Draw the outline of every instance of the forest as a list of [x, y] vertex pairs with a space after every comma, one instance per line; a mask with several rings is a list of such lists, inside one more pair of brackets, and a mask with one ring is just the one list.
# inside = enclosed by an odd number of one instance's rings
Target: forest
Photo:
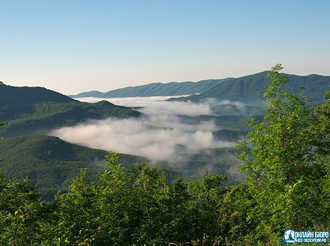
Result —
[[[88, 169], [82, 169], [80, 175], [74, 179], [67, 192], [58, 192], [52, 201], [44, 200], [35, 186], [28, 179], [16, 180], [0, 174], [0, 245], [278, 245], [283, 238], [284, 232], [289, 229], [297, 231], [328, 231], [330, 227], [330, 158], [329, 154], [330, 142], [330, 91], [324, 95], [325, 103], [311, 108], [312, 99], [304, 95], [304, 87], [298, 92], [292, 92], [287, 88], [290, 83], [288, 75], [281, 73], [282, 67], [279, 63], [268, 73], [270, 83], [263, 95], [269, 105], [262, 121], [251, 118], [248, 122], [250, 129], [246, 140], [238, 141], [237, 146], [241, 163], [238, 170], [246, 175], [246, 180], [239, 184], [225, 184], [227, 177], [221, 174], [212, 175], [206, 171], [203, 178], [187, 181], [179, 177], [174, 179], [155, 165], [150, 165], [145, 162], [129, 165], [123, 165], [117, 153], [110, 152], [106, 156], [107, 168], [92, 179], [87, 175]], [[87, 109], [85, 105], [71, 102], [72, 106]], [[62, 105], [48, 104], [50, 111]], [[46, 113], [35, 108], [41, 118]]]

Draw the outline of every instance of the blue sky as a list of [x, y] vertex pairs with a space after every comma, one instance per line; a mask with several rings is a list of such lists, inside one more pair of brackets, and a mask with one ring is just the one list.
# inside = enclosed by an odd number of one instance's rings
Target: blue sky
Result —
[[40, 1], [32, 0], [0, 0], [0, 80], [9, 85], [43, 86], [65, 94], [76, 94], [80, 92], [93, 90], [106, 91], [122, 87], [140, 85], [154, 82], [191, 81], [213, 78], [238, 77], [263, 71], [278, 63], [282, 63], [285, 68], [284, 72], [302, 75], [313, 74], [330, 75], [330, 0], [280, 0], [274, 1], [262, 0], [206, 0], [202, 1], [192, 0], [117, 1], [107, 0], [44, 0]]

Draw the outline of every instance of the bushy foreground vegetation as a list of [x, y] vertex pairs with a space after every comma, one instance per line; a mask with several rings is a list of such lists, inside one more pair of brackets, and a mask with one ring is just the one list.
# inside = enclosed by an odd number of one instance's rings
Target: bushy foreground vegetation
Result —
[[325, 231], [330, 229], [330, 165], [329, 161], [330, 135], [330, 92], [325, 95], [326, 102], [320, 107], [310, 108], [305, 105], [311, 99], [288, 92], [280, 87], [288, 82], [287, 76], [279, 73], [282, 67], [277, 64], [269, 74], [272, 82], [265, 92], [265, 96], [270, 106], [262, 124], [251, 118], [249, 125], [253, 130], [248, 134], [249, 140], [238, 143], [238, 147], [242, 152], [239, 158], [243, 161], [240, 170], [248, 175], [245, 184], [226, 186], [221, 185], [227, 178], [222, 175], [211, 175], [205, 174], [204, 178], [190, 182], [185, 182], [180, 178], [170, 184], [165, 173], [156, 167], [151, 167], [147, 164], [136, 164], [126, 168], [120, 165], [117, 154], [107, 156], [108, 169], [95, 181], [90, 181], [86, 176], [85, 170], [74, 181], [66, 194], [58, 193], [53, 202], [47, 202], [40, 199], [37, 190], [26, 180], [19, 182], [0, 177], [0, 245], [7, 245], [278, 245], [287, 229], [299, 231]]
[[221, 175], [211, 176], [189, 183], [185, 183], [179, 178], [172, 184], [168, 184], [166, 174], [156, 167], [151, 168], [146, 164], [136, 164], [125, 170], [118, 162], [116, 155], [109, 155], [108, 160], [109, 169], [101, 174], [98, 181], [92, 182], [86, 178], [85, 170], [73, 183], [66, 194], [57, 194], [53, 202], [46, 202], [39, 199], [38, 194], [34, 187], [26, 180], [18, 182], [1, 177], [1, 191], [0, 218], [2, 222], [0, 229], [1, 234], [0, 241], [1, 245], [23, 245], [27, 244], [38, 245], [166, 245], [171, 242], [178, 244], [186, 242], [211, 244], [215, 242], [224, 242], [232, 237], [230, 232], [233, 228], [237, 237], [248, 229], [244, 222], [234, 229], [232, 225], [245, 218], [245, 211], [241, 210], [241, 201], [234, 207], [238, 197], [245, 196], [246, 186], [220, 187], [225, 178]]

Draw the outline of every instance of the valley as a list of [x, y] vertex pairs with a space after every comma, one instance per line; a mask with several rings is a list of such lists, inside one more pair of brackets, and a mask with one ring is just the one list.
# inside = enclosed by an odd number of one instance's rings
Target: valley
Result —
[[[125, 165], [146, 161], [161, 168], [175, 177], [183, 176], [186, 181], [202, 177], [207, 173], [228, 175], [228, 184], [241, 183], [245, 176], [236, 171], [239, 161], [236, 157], [240, 153], [235, 147], [237, 141], [246, 138], [249, 128], [246, 122], [250, 116], [262, 122], [266, 109], [266, 103], [260, 98], [268, 80], [264, 72], [236, 79], [207, 80], [196, 83], [189, 82], [162, 84], [153, 84], [137, 87], [125, 88], [118, 90], [115, 98], [106, 98], [107, 94], [102, 95], [83, 93], [78, 95], [85, 96], [94, 96], [93, 103], [88, 103], [91, 99], [77, 96], [80, 101], [40, 87], [14, 87], [3, 84], [0, 89], [0, 119], [6, 124], [0, 128], [0, 135], [5, 138], [0, 153], [3, 160], [0, 164], [0, 170], [6, 175], [20, 180], [28, 176], [46, 198], [50, 199], [59, 190], [66, 191], [72, 179], [79, 174], [81, 168], [88, 168], [90, 177], [94, 177], [106, 168], [104, 156], [110, 151], [120, 152], [121, 162]], [[319, 86], [325, 89], [330, 85], [330, 78], [322, 76], [289, 76], [293, 81], [289, 88], [297, 92], [299, 86], [306, 86], [305, 94], [316, 97], [314, 104], [321, 104], [321, 92], [312, 88]], [[187, 94], [190, 92], [198, 95], [179, 97], [180, 94]], [[22, 153], [14, 158], [12, 153]], [[127, 95], [140, 96], [122, 98]], [[170, 95], [177, 95], [173, 99]]]
[[[97, 240], [97, 245], [117, 241], [117, 236], [109, 235], [108, 229], [120, 235], [124, 230], [130, 232], [118, 242], [141, 242], [140, 232], [154, 239], [145, 238], [144, 244], [155, 240], [162, 244], [171, 241], [172, 232], [180, 231], [186, 235], [175, 239], [184, 242], [199, 237], [194, 231], [207, 231], [211, 238], [210, 243], [232, 241], [238, 244], [259, 241], [279, 242], [278, 232], [273, 239], [263, 239], [263, 235], [250, 237], [257, 226], [250, 226], [246, 218], [254, 208], [262, 212], [269, 218], [269, 205], [273, 199], [282, 199], [286, 205], [291, 198], [278, 196], [279, 189], [291, 189], [291, 177], [304, 193], [309, 189], [313, 202], [323, 186], [317, 185], [328, 180], [323, 178], [328, 150], [329, 100], [323, 104], [319, 98], [313, 102], [306, 96], [291, 94], [285, 89], [276, 88], [276, 82], [272, 81], [273, 87], [266, 87], [264, 96], [273, 100], [267, 102], [258, 100], [254, 93], [250, 100], [248, 90], [260, 91], [260, 83], [253, 83], [261, 77], [258, 73], [254, 80], [252, 75], [233, 81], [223, 97], [204, 97], [208, 90], [191, 96], [129, 97], [108, 98], [88, 97], [77, 100], [43, 88], [35, 88], [2, 86], [7, 93], [0, 107], [1, 116], [4, 121], [1, 134], [5, 136], [0, 145], [0, 184], [2, 188], [2, 205], [5, 209], [0, 215], [15, 226], [20, 224], [24, 232], [18, 236], [5, 226], [8, 239], [3, 237], [2, 241], [14, 240], [18, 237], [24, 242], [33, 240], [51, 245], [71, 233], [70, 242], [81, 241], [79, 228], [88, 228], [85, 236], [89, 242]], [[171, 228], [163, 234], [158, 229], [154, 232], [142, 229], [152, 225]], [[287, 80], [286, 76], [275, 72], [282, 67], [278, 64], [270, 74]], [[229, 100], [231, 93], [237, 93], [246, 100]], [[309, 203], [303, 206], [324, 211], [324, 207]], [[330, 80], [322, 78], [323, 87], [330, 85]], [[316, 94], [309, 84], [306, 94]], [[238, 228], [238, 235], [231, 233], [232, 228]], [[302, 80], [294, 86], [306, 85]], [[134, 220], [143, 225], [134, 226]], [[308, 184], [300, 186], [303, 179]], [[221, 81], [220, 87], [229, 81]], [[124, 217], [130, 223], [122, 223]], [[130, 234], [137, 229], [138, 235]], [[300, 198], [293, 201], [300, 204]], [[14, 219], [18, 213], [20, 219]], [[183, 218], [174, 224], [177, 218]], [[214, 92], [213, 85], [209, 90]], [[322, 224], [328, 223], [321, 219]]]

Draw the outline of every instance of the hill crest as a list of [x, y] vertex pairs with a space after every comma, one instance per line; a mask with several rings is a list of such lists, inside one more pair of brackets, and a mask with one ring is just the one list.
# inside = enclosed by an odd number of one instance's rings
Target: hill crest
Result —
[[[224, 100], [248, 102], [255, 102], [264, 101], [263, 94], [266, 87], [270, 81], [268, 75], [268, 71], [261, 72], [236, 78], [231, 77], [222, 79], [215, 79], [203, 80], [196, 82], [181, 82], [159, 83], [154, 83], [137, 86], [131, 86], [109, 91], [104, 93], [97, 91], [84, 92], [76, 95], [72, 95], [73, 98], [90, 97], [106, 98], [129, 97], [173, 96], [193, 95], [192, 96], [172, 100], [197, 101], [204, 100], [208, 98], [215, 98], [219, 100]], [[330, 76], [324, 76], [316, 74], [305, 75], [303, 76], [291, 74], [288, 74], [289, 80], [289, 84], [284, 87], [295, 93], [299, 93], [299, 87], [305, 87], [304, 95], [309, 96], [318, 102], [323, 101], [323, 93], [330, 89]]]
[[220, 79], [210, 79], [208, 80], [203, 80], [196, 82], [192, 82], [188, 81], [186, 82], [180, 82], [160, 83], [160, 82], [137, 86], [131, 86], [117, 89], [109, 91], [104, 93], [97, 91], [83, 92], [76, 95], [69, 95], [73, 98], [92, 97], [107, 98], [130, 97], [140, 97], [163, 96], [169, 96], [186, 95], [200, 93], [213, 86], [214, 85], [224, 80]]
[[11, 85], [2, 84], [0, 87], [0, 105], [9, 104], [13, 105], [26, 104], [31, 104], [47, 102], [52, 102], [63, 103], [77, 101], [69, 97], [58, 92], [53, 91], [43, 87], [30, 87], [26, 86], [22, 87], [10, 86]]

